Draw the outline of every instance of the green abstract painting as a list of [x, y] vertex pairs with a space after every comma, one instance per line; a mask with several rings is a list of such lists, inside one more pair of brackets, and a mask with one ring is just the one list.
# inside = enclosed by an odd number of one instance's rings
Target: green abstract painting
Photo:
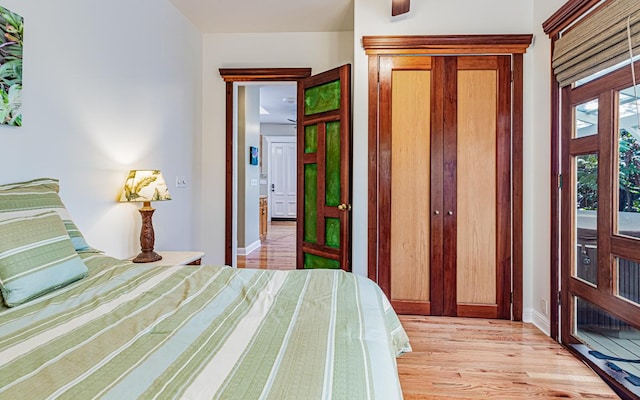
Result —
[[2, 35], [0, 43], [0, 91], [2, 98], [0, 102], [0, 123], [5, 125], [22, 126], [22, 113], [21, 109], [23, 57], [23, 39], [24, 21], [21, 16], [6, 9], [0, 6], [0, 28], [2, 31]]

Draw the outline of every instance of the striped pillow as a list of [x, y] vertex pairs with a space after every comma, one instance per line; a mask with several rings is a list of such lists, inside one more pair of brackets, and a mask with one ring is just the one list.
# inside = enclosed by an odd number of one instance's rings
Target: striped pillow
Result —
[[87, 268], [75, 250], [68, 234], [62, 221], [55, 211], [51, 211], [37, 215], [26, 216], [0, 221], [0, 288], [6, 305], [10, 307], [21, 304], [33, 298], [61, 287], [84, 277], [87, 273]]
[[0, 185], [0, 221], [21, 216], [35, 215], [50, 210], [56, 211], [63, 221], [67, 231], [76, 250], [81, 251], [96, 251], [88, 245], [83, 236], [71, 219], [71, 217], [58, 194], [59, 192], [59, 183], [58, 179], [44, 178], [29, 181]]

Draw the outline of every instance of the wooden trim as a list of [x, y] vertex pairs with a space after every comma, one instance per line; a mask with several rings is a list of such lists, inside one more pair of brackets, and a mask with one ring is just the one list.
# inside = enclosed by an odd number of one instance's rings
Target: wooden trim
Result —
[[225, 192], [225, 265], [233, 265], [232, 242], [232, 231], [233, 189], [233, 117], [233, 83], [228, 81], [225, 83], [226, 95], [226, 112], [225, 123], [226, 157]]
[[433, 315], [432, 305], [428, 302], [422, 303], [398, 300], [392, 300], [391, 303], [396, 313], [400, 314], [411, 315]]
[[572, 24], [581, 17], [588, 11], [599, 3], [602, 0], [569, 0], [567, 2], [542, 24], [544, 32], [553, 40], [557, 40], [557, 35]]
[[513, 203], [512, 228], [512, 288], [513, 292], [512, 317], [514, 321], [522, 321], [523, 313], [523, 228], [522, 224], [523, 218], [523, 135], [524, 128], [523, 115], [524, 80], [523, 73], [523, 54], [513, 54], [513, 69], [512, 128], [512, 199]]
[[[378, 57], [369, 56], [368, 61], [368, 158], [368, 254], [368, 278], [376, 282], [381, 281], [378, 275], [378, 216], [379, 205], [378, 202], [378, 150], [379, 146], [378, 139], [378, 123], [377, 118], [378, 114], [379, 100], [378, 93], [379, 89], [378, 76], [379, 72]], [[388, 286], [385, 293], [390, 293]]]
[[[443, 80], [444, 84], [443, 99], [443, 165], [447, 167], [443, 168], [443, 208], [441, 212], [443, 216], [443, 260], [442, 269], [444, 297], [443, 302], [443, 314], [449, 316], [457, 316], [457, 310], [457, 258], [457, 142], [457, 122], [458, 82], [457, 57], [446, 57], [443, 62], [444, 71]], [[451, 211], [453, 215], [446, 215]]]
[[493, 319], [502, 318], [500, 315], [499, 306], [493, 305], [488, 305], [470, 304], [458, 303], [456, 313], [458, 317], [471, 317]]
[[499, 56], [497, 69], [498, 75], [497, 89], [496, 142], [496, 176], [497, 180], [496, 207], [496, 287], [497, 317], [504, 319], [511, 319], [511, 305], [510, 296], [512, 292], [512, 224], [512, 195], [514, 190], [512, 178], [512, 121], [513, 117], [511, 93], [511, 56]]
[[311, 68], [220, 68], [219, 73], [226, 83], [225, 87], [226, 95], [225, 105], [226, 109], [225, 116], [225, 141], [226, 165], [225, 188], [225, 265], [232, 265], [233, 258], [232, 249], [232, 220], [233, 198], [233, 109], [233, 82], [260, 81], [298, 81], [311, 75]]
[[[352, 151], [351, 146], [352, 140], [352, 115], [351, 106], [352, 102], [351, 91], [351, 67], [349, 63], [348, 68], [340, 68], [341, 89], [340, 124], [341, 166], [347, 160], [347, 168], [341, 168], [340, 176], [341, 182], [341, 197], [342, 203], [351, 205], [352, 201], [351, 188], [352, 190]], [[351, 271], [352, 259], [352, 226], [351, 219], [352, 211], [350, 209], [346, 211], [338, 211], [341, 215], [340, 219], [341, 229], [341, 242], [340, 247], [341, 251], [340, 262], [347, 271]]]
[[[571, 139], [569, 142], [569, 154], [573, 156], [587, 154], [597, 153], [599, 146], [599, 135], [595, 134], [595, 135], [586, 136], [584, 137]], [[569, 107], [569, 112], [571, 112], [571, 107]]]
[[[559, 330], [559, 307], [558, 294], [560, 290], [559, 280], [560, 242], [560, 206], [561, 194], [559, 177], [561, 172], [560, 165], [560, 135], [559, 125], [560, 87], [553, 73], [553, 71], [550, 67], [551, 96], [550, 109], [551, 120], [550, 123], [550, 142], [551, 150], [550, 169], [551, 173], [550, 186], [550, 208], [551, 212], [550, 219], [550, 329], [551, 337], [555, 340], [559, 340], [560, 335]], [[558, 37], [556, 34], [552, 39], [551, 48], [551, 55], [553, 52], [554, 44]]]
[[598, 234], [597, 244], [598, 248], [597, 258], [598, 272], [598, 289], [605, 294], [611, 296], [613, 295], [613, 278], [611, 268], [602, 268], [606, 265], [611, 266], [611, 236], [606, 232], [612, 232], [612, 223], [613, 167], [613, 141], [610, 135], [603, 132], [614, 132], [617, 124], [615, 106], [618, 102], [614, 100], [613, 92], [609, 90], [599, 96], [598, 126], [601, 133], [596, 136], [600, 141], [598, 151], [598, 190], [597, 230], [604, 234]]
[[[444, 143], [444, 116], [445, 110], [443, 101], [431, 101], [431, 108], [431, 183], [430, 187], [431, 195], [431, 229], [430, 294], [431, 314], [436, 315], [444, 315], [445, 278], [444, 273], [444, 242], [443, 238], [444, 226], [444, 153], [443, 149]], [[434, 79], [431, 86], [431, 99], [444, 99], [445, 91], [451, 89], [446, 87], [445, 79]], [[445, 57], [434, 57], [432, 64], [432, 75], [437, 76], [444, 76], [445, 70]]]
[[485, 53], [496, 54], [502, 54], [525, 53], [532, 41], [533, 35], [529, 34], [513, 34], [509, 35], [440, 35], [418, 36], [363, 36], [362, 41], [363, 47], [368, 55], [379, 54], [481, 54]]
[[311, 76], [311, 68], [220, 68], [219, 72], [222, 78], [227, 82], [252, 81], [296, 81]]
[[[574, 312], [571, 306], [571, 298], [569, 288], [569, 282], [574, 256], [573, 252], [565, 251], [563, 249], [571, 249], [574, 238], [571, 228], [573, 217], [560, 218], [558, 225], [561, 248], [560, 253], [560, 275], [561, 303], [566, 305], [562, 307], [563, 321], [572, 321]], [[565, 118], [556, 122], [562, 125], [559, 125], [559, 133], [560, 147], [562, 154], [560, 159], [561, 171], [562, 175], [561, 206], [560, 214], [564, 216], [572, 216], [574, 203], [572, 199], [575, 179], [570, 160], [570, 136], [564, 132], [571, 132], [573, 122], [571, 118]], [[571, 97], [571, 87], [566, 87], [561, 89], [562, 102], [559, 106], [561, 115], [571, 115], [571, 108], [569, 104]], [[571, 343], [571, 327], [565, 323], [561, 323], [561, 342], [566, 343]], [[570, 314], [568, 318], [564, 314], [568, 312]]]
[[326, 229], [325, 225], [325, 203], [326, 199], [325, 195], [326, 191], [326, 124], [322, 123], [317, 125], [317, 189], [316, 208], [317, 212], [316, 235], [317, 244], [321, 246], [325, 246], [325, 233]]

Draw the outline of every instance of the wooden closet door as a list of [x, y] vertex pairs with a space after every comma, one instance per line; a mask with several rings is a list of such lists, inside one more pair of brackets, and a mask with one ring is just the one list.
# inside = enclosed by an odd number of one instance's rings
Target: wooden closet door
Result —
[[433, 292], [430, 281], [432, 270], [432, 232], [430, 216], [432, 204], [431, 199], [432, 185], [429, 177], [432, 166], [431, 126], [432, 90], [432, 57], [384, 57], [381, 61], [380, 90], [381, 103], [386, 107], [384, 114], [386, 118], [380, 120], [381, 136], [380, 173], [380, 203], [382, 210], [381, 219], [386, 222], [380, 226], [380, 248], [384, 257], [380, 260], [386, 267], [380, 270], [387, 274], [382, 280], [391, 283], [385, 288], [394, 306], [399, 313], [432, 314], [432, 299], [441, 297]]
[[510, 159], [511, 133], [510, 56], [437, 56], [380, 56], [379, 184], [378, 205], [379, 210], [378, 281], [389, 297], [397, 312], [412, 314], [510, 318], [511, 240]]
[[445, 223], [445, 278], [445, 315], [496, 318], [510, 318], [511, 257], [511, 200], [510, 196], [511, 170], [511, 72], [509, 56], [468, 56], [454, 58], [448, 63], [450, 76], [455, 64], [456, 88], [447, 92], [456, 94], [455, 102], [445, 100], [445, 125], [450, 128], [445, 133], [445, 187], [444, 191]]

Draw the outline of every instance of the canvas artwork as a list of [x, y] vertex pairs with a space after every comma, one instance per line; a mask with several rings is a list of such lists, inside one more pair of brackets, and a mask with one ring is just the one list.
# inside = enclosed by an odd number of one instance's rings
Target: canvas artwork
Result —
[[2, 97], [0, 103], [0, 123], [5, 125], [18, 126], [22, 126], [22, 113], [21, 106], [22, 82], [23, 36], [24, 22], [21, 16], [5, 8], [0, 6], [0, 28], [2, 31], [2, 35], [0, 43], [0, 92]]
[[258, 159], [259, 151], [257, 147], [250, 146], [249, 151], [250, 161], [250, 165], [258, 165]]

